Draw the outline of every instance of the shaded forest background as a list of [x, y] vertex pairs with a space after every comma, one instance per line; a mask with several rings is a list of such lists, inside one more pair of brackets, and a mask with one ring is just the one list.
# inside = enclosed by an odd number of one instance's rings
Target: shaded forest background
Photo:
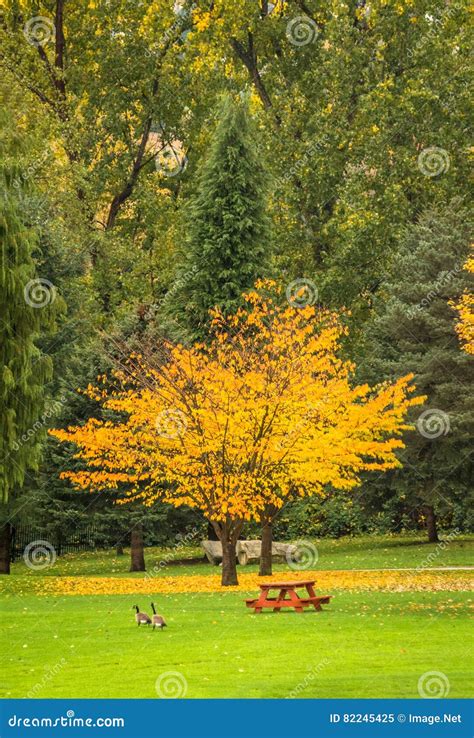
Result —
[[[462, 268], [468, 255], [472, 218], [468, 208], [469, 62], [465, 3], [379, 0], [372, 2], [180, 2], [149, 0], [143, 3], [57, 0], [51, 3], [3, 2], [1, 23], [2, 113], [1, 160], [4, 189], [28, 236], [36, 279], [43, 280], [46, 304], [38, 313], [36, 349], [45, 360], [45, 385], [33, 433], [3, 454], [18, 454], [24, 471], [12, 481], [10, 501], [1, 514], [18, 524], [27, 521], [52, 534], [93, 522], [99, 543], [122, 546], [139, 527], [148, 543], [169, 543], [188, 530], [207, 531], [199, 513], [156, 503], [152, 508], [114, 506], [115, 495], [78, 493], [58, 476], [77, 461], [45, 431], [84, 420], [98, 411], [93, 402], [77, 392], [109, 369], [125, 350], [167, 337], [184, 341], [203, 336], [206, 308], [215, 303], [231, 308], [237, 294], [263, 272], [287, 284], [302, 278], [312, 286], [317, 304], [346, 312], [351, 337], [344, 349], [356, 363], [358, 380], [380, 382], [413, 371], [441, 430], [407, 435], [402, 469], [366, 481], [356, 493], [294, 502], [285, 509], [275, 528], [275, 538], [399, 531], [428, 527], [429, 539], [436, 540], [437, 528], [472, 529], [470, 439], [473, 415], [468, 357], [461, 349], [455, 329], [456, 313], [451, 304], [469, 288], [469, 276]], [[240, 235], [242, 248], [227, 256], [222, 245], [204, 259], [200, 252], [202, 213], [212, 222], [216, 183], [238, 194], [253, 187], [251, 227]], [[231, 185], [224, 155], [241, 151], [239, 175]]]

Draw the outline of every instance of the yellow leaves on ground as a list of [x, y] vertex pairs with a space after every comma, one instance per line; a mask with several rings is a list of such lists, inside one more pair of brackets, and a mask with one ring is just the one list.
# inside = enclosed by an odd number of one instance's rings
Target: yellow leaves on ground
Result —
[[220, 575], [197, 575], [173, 577], [154, 577], [145, 575], [142, 579], [127, 577], [123, 578], [103, 577], [47, 577], [35, 579], [34, 584], [38, 594], [51, 595], [109, 595], [116, 594], [133, 595], [158, 593], [167, 594], [192, 593], [258, 592], [261, 581], [293, 581], [316, 580], [316, 592], [323, 594], [330, 594], [336, 591], [379, 591], [392, 592], [427, 591], [431, 592], [444, 591], [471, 591], [474, 581], [466, 572], [436, 572], [384, 571], [342, 571], [327, 570], [289, 573], [277, 573], [270, 577], [263, 579], [255, 573], [239, 573], [239, 585], [222, 589]]

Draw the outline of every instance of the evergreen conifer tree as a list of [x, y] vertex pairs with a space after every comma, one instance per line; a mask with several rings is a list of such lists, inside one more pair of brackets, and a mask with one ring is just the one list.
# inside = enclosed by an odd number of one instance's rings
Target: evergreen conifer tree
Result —
[[471, 443], [474, 419], [474, 396], [472, 384], [472, 358], [460, 349], [455, 327], [456, 315], [452, 304], [468, 287], [470, 275], [462, 268], [469, 250], [469, 241], [472, 230], [468, 213], [458, 201], [447, 206], [425, 212], [414, 226], [410, 227], [393, 263], [391, 273], [382, 288], [376, 317], [368, 327], [364, 376], [369, 381], [381, 381], [413, 372], [418, 392], [427, 396], [426, 404], [412, 413], [417, 432], [408, 434], [406, 448], [401, 455], [403, 467], [377, 483], [377, 494], [398, 495], [410, 509], [419, 511], [426, 522], [429, 541], [438, 541], [437, 513], [442, 513], [448, 519], [455, 504], [466, 503], [472, 478]]
[[27, 188], [28, 178], [25, 171], [15, 161], [21, 160], [21, 148], [15, 140], [5, 135], [0, 144], [0, 316], [0, 500], [1, 506], [0, 573], [9, 573], [11, 527], [10, 522], [10, 501], [13, 494], [22, 487], [28, 469], [37, 469], [45, 430], [41, 417], [44, 409], [44, 387], [52, 372], [52, 359], [42, 353], [37, 344], [42, 327], [50, 325], [55, 309], [53, 305], [56, 296], [54, 286], [47, 280], [35, 276], [35, 266], [32, 254], [37, 241], [35, 233], [25, 222], [23, 216], [22, 197]]
[[270, 232], [266, 209], [267, 190], [265, 168], [257, 143], [256, 131], [250, 116], [246, 99], [235, 99], [227, 95], [221, 104], [217, 124], [206, 156], [198, 173], [196, 189], [188, 210], [186, 252], [181, 270], [170, 300], [168, 312], [181, 328], [181, 335], [191, 340], [205, 340], [209, 332], [209, 310], [217, 305], [227, 313], [233, 312], [241, 303], [241, 296], [264, 272], [270, 253]]

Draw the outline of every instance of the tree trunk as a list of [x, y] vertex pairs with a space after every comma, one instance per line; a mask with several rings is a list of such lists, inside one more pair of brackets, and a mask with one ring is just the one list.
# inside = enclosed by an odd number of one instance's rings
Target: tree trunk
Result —
[[222, 569], [222, 575], [221, 582], [222, 586], [233, 586], [238, 584], [236, 564], [236, 558], [235, 543], [229, 540], [223, 540], [222, 543], [223, 554]]
[[214, 529], [222, 545], [222, 570], [221, 585], [224, 587], [231, 587], [239, 583], [237, 576], [237, 555], [235, 551], [235, 545], [241, 529], [241, 527], [236, 530], [232, 530], [232, 527], [226, 523], [213, 523]]
[[222, 546], [222, 567], [221, 586], [233, 586], [238, 585], [237, 568], [236, 543], [242, 530], [243, 525], [243, 521], [228, 520], [224, 523], [214, 522], [212, 524]]
[[219, 540], [219, 538], [211, 522], [208, 522], [207, 535], [207, 539], [210, 540], [215, 541]]
[[117, 543], [116, 546], [116, 556], [120, 556], [124, 555], [124, 549], [122, 544], [121, 543]]
[[10, 523], [6, 522], [0, 529], [0, 574], [10, 574], [10, 564], [11, 542], [11, 534], [12, 532]]
[[436, 515], [433, 506], [428, 505], [423, 508], [424, 515], [425, 513], [427, 531], [428, 535], [428, 541], [431, 543], [435, 543], [439, 542], [439, 536], [438, 538]]
[[145, 571], [144, 547], [143, 540], [143, 528], [141, 523], [137, 523], [132, 529], [131, 534], [131, 562], [130, 571]]
[[272, 524], [269, 521], [262, 526], [261, 541], [261, 552], [260, 559], [259, 576], [267, 576], [272, 575]]

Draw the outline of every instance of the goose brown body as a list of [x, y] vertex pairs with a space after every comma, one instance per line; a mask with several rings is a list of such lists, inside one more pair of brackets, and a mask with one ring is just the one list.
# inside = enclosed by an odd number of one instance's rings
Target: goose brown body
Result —
[[157, 627], [161, 629], [168, 626], [167, 625], [167, 624], [162, 616], [156, 613], [156, 609], [155, 608], [154, 603], [151, 603], [151, 607], [153, 612], [152, 619], [152, 626], [154, 630], [156, 626]]
[[133, 606], [136, 611], [135, 618], [138, 626], [142, 624], [144, 624], [148, 625], [152, 622], [150, 618], [146, 613], [140, 612], [139, 608], [137, 605]]

